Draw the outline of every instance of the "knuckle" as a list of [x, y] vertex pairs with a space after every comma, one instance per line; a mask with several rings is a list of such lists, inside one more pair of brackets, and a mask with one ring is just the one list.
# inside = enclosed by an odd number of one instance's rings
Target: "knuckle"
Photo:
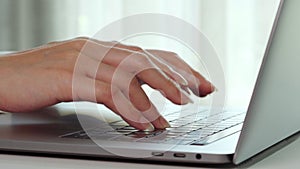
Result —
[[129, 51], [130, 50], [140, 52], [138, 51], [143, 51], [143, 49], [141, 47], [137, 46], [128, 46]]
[[80, 40], [89, 40], [89, 37], [82, 36], [80, 37], [75, 38], [75, 39]]
[[166, 55], [170, 56], [171, 57], [178, 57], [178, 54], [174, 52], [170, 51], [165, 51]]
[[176, 57], [180, 56], [176, 53], [172, 51], [158, 50], [159, 51], [155, 51], [161, 54], [162, 55], [169, 57]]
[[71, 43], [74, 48], [78, 50], [81, 50], [89, 40], [88, 38], [77, 38], [73, 40], [72, 41]]
[[152, 66], [152, 63], [149, 57], [146, 55], [139, 53], [135, 53], [133, 56], [133, 58], [137, 64], [138, 65], [143, 67], [147, 67]]

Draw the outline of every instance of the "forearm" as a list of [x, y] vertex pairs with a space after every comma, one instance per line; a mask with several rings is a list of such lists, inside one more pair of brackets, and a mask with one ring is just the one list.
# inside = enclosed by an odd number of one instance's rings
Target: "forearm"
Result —
[[56, 94], [54, 89], [53, 91], [54, 85], [48, 82], [53, 80], [53, 84], [57, 81], [50, 79], [43, 69], [35, 67], [36, 65], [33, 63], [38, 63], [40, 59], [38, 56], [30, 55], [26, 55], [23, 53], [19, 53], [17, 54], [9, 54], [4, 56], [0, 56], [0, 110], [4, 111], [13, 112], [19, 112], [30, 111], [57, 103]]

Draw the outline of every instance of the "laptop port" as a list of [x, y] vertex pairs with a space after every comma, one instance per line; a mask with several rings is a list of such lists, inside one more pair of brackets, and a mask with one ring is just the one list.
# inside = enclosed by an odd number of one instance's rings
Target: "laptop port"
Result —
[[181, 153], [174, 153], [174, 157], [179, 158], [185, 158], [187, 156], [185, 154]]
[[196, 154], [196, 159], [198, 160], [202, 159], [202, 155], [200, 154]]
[[152, 152], [152, 155], [158, 157], [164, 156], [164, 153], [160, 152]]

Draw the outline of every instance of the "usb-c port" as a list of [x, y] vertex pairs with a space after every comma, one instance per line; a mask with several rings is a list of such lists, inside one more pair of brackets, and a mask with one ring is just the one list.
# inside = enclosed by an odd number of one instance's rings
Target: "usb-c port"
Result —
[[160, 152], [152, 152], [152, 155], [155, 156], [159, 157], [164, 156], [164, 153]]
[[185, 154], [181, 153], [174, 153], [174, 157], [179, 158], [185, 158], [187, 156]]

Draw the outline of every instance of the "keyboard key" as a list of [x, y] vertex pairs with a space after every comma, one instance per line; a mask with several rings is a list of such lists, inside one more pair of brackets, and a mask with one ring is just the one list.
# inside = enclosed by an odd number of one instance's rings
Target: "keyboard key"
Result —
[[235, 112], [227, 112], [210, 114], [208, 110], [203, 110], [200, 112], [178, 112], [172, 113], [165, 115], [166, 119], [170, 120], [171, 127], [165, 130], [147, 131], [140, 131], [130, 126], [122, 121], [117, 121], [102, 127], [93, 129], [87, 130], [87, 133], [83, 130], [76, 132], [63, 135], [62, 138], [90, 139], [90, 137], [94, 139], [103, 140], [121, 141], [136, 142], [150, 142], [154, 143], [175, 144], [186, 144], [201, 145], [210, 143], [240, 130], [245, 117], [245, 113]]

